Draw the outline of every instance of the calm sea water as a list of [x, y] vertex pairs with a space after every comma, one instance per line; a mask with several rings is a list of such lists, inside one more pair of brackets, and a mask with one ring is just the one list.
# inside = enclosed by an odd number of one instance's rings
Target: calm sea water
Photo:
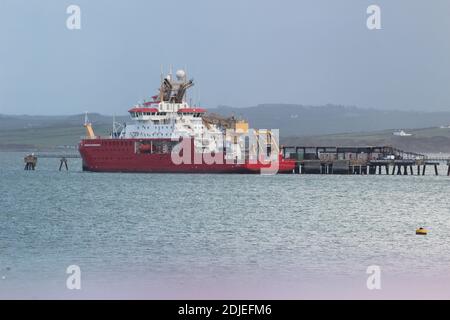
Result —
[[[69, 172], [58, 172], [59, 159], [40, 159], [36, 172], [23, 171], [23, 153], [0, 153], [0, 298], [318, 298], [333, 298], [450, 297], [450, 178], [445, 175], [443, 166], [441, 176], [412, 176], [216, 175], [160, 174], [104, 174], [82, 172], [80, 159], [69, 159]], [[381, 266], [382, 290], [367, 290], [366, 285], [366, 268], [371, 265]], [[81, 290], [67, 290], [66, 285], [66, 267], [77, 264], [81, 270]], [[415, 229], [420, 226], [430, 227], [428, 236], [415, 236]]]

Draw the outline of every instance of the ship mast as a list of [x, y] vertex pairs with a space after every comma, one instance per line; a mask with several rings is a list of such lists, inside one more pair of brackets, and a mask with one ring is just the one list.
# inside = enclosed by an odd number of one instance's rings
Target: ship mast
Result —
[[177, 79], [173, 79], [172, 69], [171, 65], [167, 76], [163, 79], [163, 73], [161, 73], [161, 83], [159, 96], [160, 96], [160, 102], [182, 103], [185, 101], [187, 89], [191, 88], [194, 84], [193, 79], [187, 80], [187, 75], [185, 71], [181, 69], [176, 71], [175, 75]]

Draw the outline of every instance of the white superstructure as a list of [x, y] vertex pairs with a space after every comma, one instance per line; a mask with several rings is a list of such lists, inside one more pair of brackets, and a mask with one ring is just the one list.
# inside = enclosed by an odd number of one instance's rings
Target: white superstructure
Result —
[[222, 138], [224, 131], [213, 124], [206, 124], [201, 117], [207, 111], [202, 108], [189, 106], [185, 99], [185, 94], [187, 89], [193, 86], [193, 80], [187, 81], [185, 71], [179, 70], [176, 72], [177, 80], [172, 80], [171, 74], [164, 78], [161, 84], [159, 95], [153, 96], [151, 101], [138, 104], [129, 110], [130, 115], [133, 122], [125, 124], [120, 132], [116, 134], [115, 138], [131, 139], [165, 139], [178, 140], [183, 137], [195, 137], [195, 147], [200, 148], [208, 152], [220, 151], [223, 147]]

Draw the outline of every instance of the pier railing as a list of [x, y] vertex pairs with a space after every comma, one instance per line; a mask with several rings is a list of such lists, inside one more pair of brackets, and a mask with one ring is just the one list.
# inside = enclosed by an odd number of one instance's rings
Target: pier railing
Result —
[[64, 158], [68, 159], [73, 158], [81, 158], [80, 154], [78, 153], [38, 153], [34, 155], [38, 158]]

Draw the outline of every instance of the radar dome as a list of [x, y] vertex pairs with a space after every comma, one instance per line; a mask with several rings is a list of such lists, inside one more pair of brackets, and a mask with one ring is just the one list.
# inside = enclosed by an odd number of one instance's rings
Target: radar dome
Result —
[[184, 79], [186, 75], [185, 71], [180, 69], [180, 70], [177, 71], [176, 74], [177, 79], [180, 80]]

